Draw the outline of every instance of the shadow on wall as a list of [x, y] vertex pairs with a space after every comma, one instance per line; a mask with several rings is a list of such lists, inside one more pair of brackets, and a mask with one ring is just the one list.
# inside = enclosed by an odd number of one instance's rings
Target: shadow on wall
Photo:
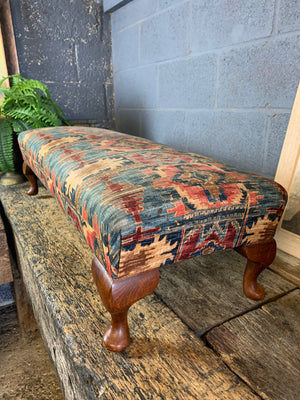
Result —
[[186, 136], [184, 122], [185, 124], [185, 113], [180, 111], [154, 110], [137, 109], [133, 110], [124, 109], [117, 111], [117, 126], [120, 131], [149, 139], [155, 142], [171, 146], [181, 151], [187, 151], [188, 147], [187, 137]]
[[[156, 142], [171, 146], [181, 151], [192, 152], [213, 158], [220, 162], [224, 162], [241, 169], [264, 174], [272, 179], [277, 164], [280, 152], [275, 151], [282, 146], [283, 136], [269, 144], [269, 148], [264, 155], [267, 140], [265, 130], [267, 116], [262, 113], [248, 113], [241, 111], [226, 111], [200, 110], [195, 111], [185, 110], [148, 109], [136, 106], [132, 108], [132, 104], [123, 102], [122, 107], [116, 110], [117, 130], [134, 135], [147, 138]], [[288, 122], [289, 114], [279, 116], [283, 132]], [[254, 133], [256, 140], [252, 140]], [[273, 122], [271, 118], [271, 128]]]
[[[192, 152], [213, 158], [219, 161], [228, 163], [238, 168], [246, 169], [255, 172], [261, 172], [264, 160], [257, 160], [265, 141], [263, 128], [265, 123], [264, 116], [259, 114], [255, 116], [237, 112], [188, 111], [174, 110], [135, 108], [128, 108], [122, 104], [123, 108], [119, 108], [116, 113], [117, 123], [117, 130], [126, 133], [147, 138], [156, 142], [171, 146], [181, 151]], [[257, 140], [253, 142], [253, 132], [256, 132]], [[249, 149], [247, 157], [244, 153], [245, 148]]]
[[52, 2], [45, 0], [34, 1], [22, 0], [10, 1], [20, 69], [24, 77], [37, 79], [47, 84], [52, 97], [61, 107], [69, 120], [82, 120], [84, 123], [109, 127], [113, 126], [113, 93], [111, 59], [111, 48], [110, 15], [103, 12], [102, 1], [82, 0], [64, 0]]
[[125, 133], [136, 136], [141, 136], [140, 111], [138, 110], [120, 110], [116, 112], [116, 127], [117, 131], [124, 133]]

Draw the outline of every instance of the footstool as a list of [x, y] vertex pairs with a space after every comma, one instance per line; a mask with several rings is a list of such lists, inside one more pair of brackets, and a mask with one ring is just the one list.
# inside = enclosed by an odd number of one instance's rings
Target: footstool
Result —
[[257, 276], [275, 259], [276, 245], [273, 237], [287, 200], [287, 193], [278, 183], [248, 172], [242, 171], [204, 156], [179, 151], [167, 146], [152, 142], [146, 139], [103, 129], [80, 127], [54, 127], [27, 131], [19, 134], [19, 143], [24, 159], [24, 172], [30, 183], [29, 196], [38, 193], [37, 178], [48, 188], [95, 253], [92, 263], [92, 273], [104, 305], [111, 314], [111, 324], [104, 335], [104, 344], [109, 350], [120, 351], [129, 344], [130, 337], [126, 314], [130, 306], [153, 291], [159, 282], [159, 267], [196, 256], [204, 255], [217, 251], [233, 248], [248, 259], [244, 276], [243, 289], [247, 297], [256, 300], [264, 298], [264, 290], [257, 282]]

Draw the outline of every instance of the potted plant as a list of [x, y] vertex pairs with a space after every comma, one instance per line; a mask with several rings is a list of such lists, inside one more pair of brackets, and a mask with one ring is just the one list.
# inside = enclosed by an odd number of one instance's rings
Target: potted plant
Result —
[[[28, 79], [19, 74], [6, 77], [0, 80], [0, 92], [3, 96], [2, 104], [0, 104], [0, 170], [3, 172], [11, 172], [21, 170], [22, 160], [17, 141], [17, 135], [21, 132], [28, 129], [65, 125], [70, 125], [60, 107], [52, 100], [47, 86], [38, 80]], [[3, 82], [7, 79], [11, 79], [11, 87], [2, 87]]]

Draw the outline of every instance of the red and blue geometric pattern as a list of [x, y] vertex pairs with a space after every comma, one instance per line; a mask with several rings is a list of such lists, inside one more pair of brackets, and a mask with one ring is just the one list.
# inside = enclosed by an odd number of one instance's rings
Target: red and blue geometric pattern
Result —
[[269, 240], [273, 237], [287, 200], [286, 192], [278, 183], [248, 172], [242, 172], [230, 166], [193, 153], [187, 153], [141, 138], [103, 129], [80, 127], [55, 127], [27, 131], [19, 134], [19, 143], [24, 159], [60, 204], [62, 208], [71, 218], [112, 278], [128, 276], [167, 264], [216, 251]]

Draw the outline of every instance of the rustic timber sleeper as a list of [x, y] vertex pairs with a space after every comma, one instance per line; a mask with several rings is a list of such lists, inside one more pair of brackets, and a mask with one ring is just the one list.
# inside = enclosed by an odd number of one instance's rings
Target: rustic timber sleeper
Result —
[[284, 209], [287, 197], [286, 192], [279, 184], [257, 175], [241, 171], [203, 156], [178, 151], [170, 147], [155, 143], [145, 139], [103, 129], [79, 127], [58, 127], [25, 131], [18, 138], [24, 161], [24, 172], [31, 184], [28, 194], [35, 195], [38, 191], [36, 176], [48, 187], [63, 209], [69, 216], [95, 253], [92, 265], [93, 276], [103, 302], [111, 316], [111, 324], [104, 335], [103, 341], [108, 350], [119, 351], [129, 345], [130, 337], [126, 314], [133, 303], [153, 292], [159, 281], [159, 266], [224, 249], [233, 248], [248, 259], [244, 275], [243, 287], [245, 296], [257, 300], [264, 298], [264, 291], [257, 282], [258, 275], [274, 260], [276, 249], [274, 236], [277, 225]]

